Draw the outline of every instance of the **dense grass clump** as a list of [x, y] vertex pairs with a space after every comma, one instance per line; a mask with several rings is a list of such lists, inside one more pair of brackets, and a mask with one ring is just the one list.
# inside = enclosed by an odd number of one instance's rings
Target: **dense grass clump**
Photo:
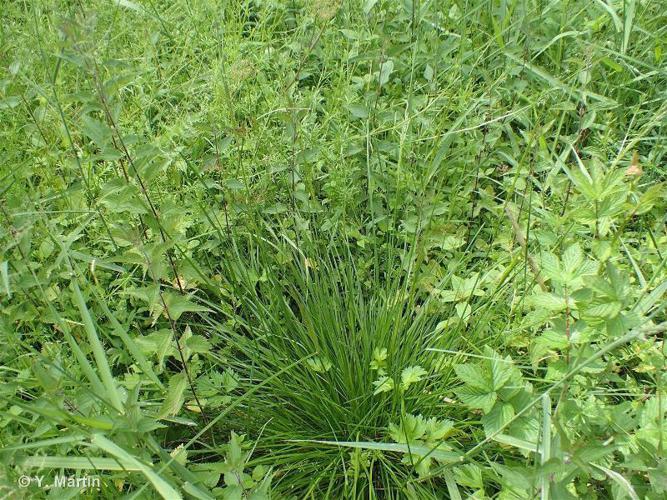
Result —
[[3, 3], [0, 13], [0, 480], [0, 498], [444, 499], [663, 499], [667, 490], [667, 403], [665, 353], [667, 274], [666, 218], [667, 24], [664, 2], [644, 0], [485, 0], [419, 1], [121, 0], [85, 2], [27, 0]]
[[[271, 269], [270, 259], [263, 258], [248, 268], [242, 262], [237, 270], [240, 323], [219, 328], [226, 345], [231, 346], [232, 367], [241, 377], [263, 382], [289, 365], [299, 362], [297, 366], [270, 381], [244, 404], [244, 409], [232, 416], [233, 427], [252, 433], [261, 433], [264, 437], [256, 451], [268, 453], [265, 461], [285, 464], [289, 474], [280, 484], [286, 490], [324, 484], [339, 496], [356, 488], [370, 489], [368, 477], [360, 487], [351, 476], [346, 487], [348, 452], [320, 447], [313, 440], [340, 442], [385, 439], [389, 422], [399, 422], [405, 412], [431, 416], [448, 414], [438, 393], [428, 388], [452, 381], [453, 371], [441, 371], [440, 357], [425, 350], [436, 345], [451, 348], [458, 342], [446, 332], [438, 332], [433, 316], [425, 314], [428, 305], [414, 287], [414, 280], [406, 279], [390, 267], [381, 272], [371, 272], [364, 284], [351, 256], [295, 252], [285, 259], [280, 270], [258, 279], [261, 269]], [[403, 491], [407, 470], [383, 471], [381, 460], [377, 480], [391, 491]], [[405, 391], [383, 390], [382, 380], [391, 380], [398, 387], [405, 369], [420, 374], [414, 388], [407, 385]]]

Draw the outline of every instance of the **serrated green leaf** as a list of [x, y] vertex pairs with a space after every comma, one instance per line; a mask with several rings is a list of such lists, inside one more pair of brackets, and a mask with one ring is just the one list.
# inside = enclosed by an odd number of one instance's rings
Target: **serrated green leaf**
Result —
[[416, 383], [422, 380], [427, 373], [421, 366], [411, 366], [403, 370], [401, 374], [401, 385], [404, 390], [408, 388], [411, 384]]
[[483, 392], [490, 392], [493, 390], [493, 386], [489, 376], [478, 366], [474, 364], [461, 364], [454, 367], [456, 373], [460, 380], [468, 386], [476, 388]]
[[511, 360], [509, 357], [503, 358], [489, 348], [485, 348], [485, 353], [490, 359], [489, 364], [490, 362], [492, 385], [492, 390], [496, 391], [501, 389], [510, 379], [513, 373], [513, 365]]
[[566, 249], [562, 256], [562, 260], [564, 271], [571, 276], [575, 276], [580, 268], [583, 264], [584, 260], [584, 256], [579, 245], [575, 243]]
[[486, 435], [489, 436], [501, 429], [511, 421], [515, 414], [514, 408], [511, 404], [498, 402], [493, 406], [492, 410], [482, 417], [481, 421], [483, 425]]
[[169, 381], [167, 395], [158, 413], [158, 418], [177, 415], [180, 411], [184, 403], [185, 399], [184, 394], [188, 384], [187, 378], [184, 372], [181, 372], [171, 377]]
[[193, 353], [203, 353], [208, 352], [211, 348], [211, 344], [207, 339], [200, 335], [194, 335], [188, 338], [185, 343], [188, 349]]
[[471, 408], [476, 409], [481, 409], [484, 413], [488, 413], [492, 408], [496, 401], [498, 395], [494, 392], [489, 392], [485, 390], [470, 386], [465, 386], [455, 390], [455, 392], [462, 402]]
[[[169, 316], [173, 321], [177, 321], [184, 312], [207, 312], [211, 310], [206, 307], [193, 302], [186, 296], [178, 293], [166, 292], [163, 295]], [[164, 307], [161, 307], [157, 315], [164, 311]]]
[[377, 380], [372, 383], [376, 388], [373, 394], [375, 395], [393, 390], [394, 386], [394, 382], [393, 378], [386, 376], [382, 376]]
[[565, 298], [548, 292], [538, 292], [527, 299], [531, 306], [553, 312], [558, 312], [566, 309], [567, 303]]

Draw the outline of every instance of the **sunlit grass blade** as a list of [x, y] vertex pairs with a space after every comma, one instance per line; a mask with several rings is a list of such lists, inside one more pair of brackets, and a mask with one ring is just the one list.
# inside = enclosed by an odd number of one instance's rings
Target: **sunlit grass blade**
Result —
[[117, 461], [124, 465], [127, 464], [134, 470], [140, 471], [153, 486], [158, 493], [166, 500], [177, 500], [182, 498], [182, 495], [177, 491], [164, 479], [155, 472], [152, 467], [140, 461], [123, 449], [108, 439], [99, 434], [95, 434], [91, 439], [91, 444], [96, 447], [114, 456]]
[[74, 293], [74, 299], [82, 318], [89, 343], [94, 356], [101, 379], [104, 385], [106, 394], [109, 400], [118, 412], [123, 413], [123, 406], [120, 394], [108, 363], [105, 351], [97, 334], [95, 326], [80, 289], [76, 280], [72, 280], [72, 285]]

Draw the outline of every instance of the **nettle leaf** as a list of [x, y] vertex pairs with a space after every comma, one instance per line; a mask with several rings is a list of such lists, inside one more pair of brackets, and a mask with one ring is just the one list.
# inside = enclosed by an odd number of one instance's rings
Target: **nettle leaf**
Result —
[[431, 417], [426, 422], [426, 443], [436, 443], [448, 437], [454, 431], [454, 423], [449, 420], [441, 420]]
[[136, 298], [144, 302], [146, 302], [150, 310], [153, 310], [157, 305], [160, 300], [160, 289], [158, 285], [149, 285], [149, 286], [130, 288], [128, 288], [125, 292], [126, 295]]
[[432, 66], [428, 64], [427, 64], [424, 70], [423, 75], [425, 79], [429, 82], [433, 80], [434, 74], [434, 70]]
[[464, 403], [472, 408], [482, 409], [485, 413], [490, 412], [499, 396], [498, 390], [510, 397], [519, 387], [509, 387], [505, 390], [506, 384], [513, 379], [520, 380], [520, 374], [514, 366], [510, 357], [502, 358], [488, 346], [484, 348], [485, 360], [480, 364], [467, 364], [455, 366], [455, 370], [460, 379], [466, 384], [454, 391]]
[[557, 280], [561, 279], [563, 272], [560, 262], [557, 256], [552, 253], [548, 252], [542, 252], [541, 257], [540, 268], [543, 275], [548, 279]]
[[401, 374], [402, 387], [405, 391], [411, 384], [416, 383], [422, 380], [427, 373], [421, 366], [411, 366], [403, 370]]
[[545, 355], [551, 351], [559, 351], [567, 348], [570, 344], [565, 334], [552, 330], [546, 330], [543, 334], [533, 341], [530, 351], [531, 360], [533, 367], [537, 367], [540, 361]]
[[168, 416], [174, 416], [178, 414], [184, 403], [184, 394], [187, 387], [187, 378], [184, 372], [182, 372], [170, 377], [167, 395], [158, 413], [158, 418], [164, 418]]
[[446, 420], [439, 420], [434, 417], [426, 419], [421, 415], [405, 414], [398, 424], [390, 423], [388, 428], [390, 436], [394, 441], [400, 444], [406, 443], [408, 456], [403, 458], [402, 462], [409, 465], [415, 465], [415, 470], [420, 477], [427, 475], [430, 469], [433, 460], [448, 463], [452, 455], [451, 448], [442, 441], [453, 431], [453, 422]]
[[160, 303], [158, 309], [154, 315], [158, 317], [163, 311], [166, 317], [167, 311], [171, 319], [175, 321], [179, 319], [184, 312], [207, 312], [211, 310], [206, 307], [195, 303], [190, 300], [188, 296], [183, 295], [179, 293], [169, 292], [163, 292], [164, 304], [165, 302], [168, 311], [164, 310], [164, 306]]
[[615, 301], [613, 301], [592, 306], [586, 309], [583, 313], [584, 317], [611, 319], [616, 317], [620, 313], [622, 309], [622, 304]]
[[221, 383], [226, 392], [231, 392], [235, 390], [239, 385], [239, 378], [235, 371], [231, 369], [226, 369], [223, 374]]
[[606, 271], [613, 289], [615, 298], [622, 302], [628, 298], [630, 285], [627, 275], [618, 271], [618, 270], [611, 262], [607, 262]]
[[365, 119], [369, 117], [369, 112], [366, 105], [353, 103], [346, 106], [349, 111], [353, 117], [360, 119]]
[[188, 349], [193, 353], [204, 353], [210, 351], [211, 347], [210, 343], [207, 339], [200, 335], [194, 335], [187, 339], [185, 343]]

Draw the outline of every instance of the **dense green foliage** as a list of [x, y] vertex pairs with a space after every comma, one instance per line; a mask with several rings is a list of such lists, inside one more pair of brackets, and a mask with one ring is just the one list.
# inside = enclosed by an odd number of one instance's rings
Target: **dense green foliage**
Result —
[[[87, 2], [23, 0], [3, 2], [0, 47], [0, 421], [1, 498], [342, 498], [661, 499], [667, 494], [666, 260], [667, 152], [667, 9], [661, 0], [472, 0], [430, 1], [116, 0]], [[101, 477], [101, 487], [54, 488], [54, 476]]]

